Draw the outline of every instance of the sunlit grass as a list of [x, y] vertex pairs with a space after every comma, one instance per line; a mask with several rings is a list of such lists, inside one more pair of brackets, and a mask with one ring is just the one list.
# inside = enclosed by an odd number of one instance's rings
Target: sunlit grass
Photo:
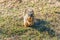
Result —
[[[50, 7], [52, 6], [47, 2], [49, 1], [44, 1], [40, 0], [36, 2], [32, 1], [34, 2], [29, 1], [24, 3], [24, 2], [19, 3], [19, 2], [16, 3], [14, 2], [10, 4], [14, 4], [12, 5], [14, 6], [10, 5], [12, 7], [8, 7], [9, 4], [6, 2], [6, 3], [3, 7], [0, 7], [0, 39], [4, 40], [4, 38], [9, 39], [7, 38], [15, 37], [17, 34], [18, 38], [17, 38], [16, 36], [17, 40], [20, 40], [19, 38], [21, 38], [21, 40], [52, 40], [56, 40], [60, 39], [60, 37], [59, 39], [56, 35], [56, 27], [58, 27], [60, 23], [59, 21], [60, 19], [59, 20], [60, 16], [59, 17], [60, 13], [59, 10], [60, 12], [60, 8], [55, 6]], [[21, 18], [19, 17], [23, 15], [24, 12], [25, 14], [25, 9], [29, 7], [32, 7], [34, 9], [35, 17], [38, 17], [36, 18], [40, 19], [40, 25], [39, 26], [27, 27], [25, 28], [23, 25], [23, 17]], [[1, 5], [2, 6], [3, 2]], [[58, 25], [57, 26], [57, 24], [58, 24]], [[47, 31], [46, 32], [46, 30], [47, 30]], [[52, 37], [52, 35], [53, 35], [53, 36]]]

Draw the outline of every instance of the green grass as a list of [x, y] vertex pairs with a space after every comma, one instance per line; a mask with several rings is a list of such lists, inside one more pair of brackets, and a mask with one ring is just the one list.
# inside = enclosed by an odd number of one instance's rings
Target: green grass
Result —
[[[59, 36], [60, 38], [60, 35], [57, 34], [60, 34], [59, 29], [60, 31], [60, 26], [59, 28], [60, 24], [60, 20], [59, 22], [60, 18], [60, 7], [54, 6], [50, 6], [55, 4], [49, 4], [49, 2], [45, 0], [46, 1], [39, 0], [34, 3], [34, 1], [32, 2], [30, 1], [24, 2], [24, 0], [22, 0], [22, 2], [17, 1], [13, 2], [15, 0], [11, 0], [13, 1], [9, 3], [9, 1], [8, 1], [1, 3], [0, 4], [1, 8], [0, 6], [0, 40], [10, 40], [8, 39], [15, 40], [60, 40]], [[40, 22], [38, 24], [40, 25], [36, 26], [35, 25], [32, 27], [26, 27], [26, 29], [23, 25], [23, 17], [21, 17], [25, 11], [28, 7], [32, 7], [34, 10], [35, 16], [38, 20], [36, 21]], [[12, 3], [11, 4], [11, 5], [8, 4]], [[1, 5], [5, 4], [4, 5], [4, 6]], [[57, 35], [58, 35], [58, 36], [57, 37]]]

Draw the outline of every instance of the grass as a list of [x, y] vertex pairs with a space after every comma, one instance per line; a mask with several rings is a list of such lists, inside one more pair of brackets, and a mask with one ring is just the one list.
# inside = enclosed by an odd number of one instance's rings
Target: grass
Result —
[[[0, 3], [0, 40], [60, 40], [59, 36], [60, 38], [60, 31], [59, 33], [60, 27], [59, 28], [60, 24], [60, 20], [59, 22], [60, 18], [60, 7], [55, 6], [55, 4], [51, 4], [47, 1], [46, 0], [42, 1], [44, 0], [32, 1], [28, 0], [28, 1], [21, 0], [20, 2], [19, 0], [17, 1], [12, 0], [10, 3], [10, 0], [9, 1], [5, 1]], [[34, 9], [34, 13], [36, 18], [37, 23], [35, 23], [35, 25], [31, 27], [26, 27], [26, 29], [23, 25], [23, 16], [22, 15], [26, 13], [24, 13], [27, 8], [28, 8], [31, 7]], [[52, 5], [54, 6], [51, 6]]]

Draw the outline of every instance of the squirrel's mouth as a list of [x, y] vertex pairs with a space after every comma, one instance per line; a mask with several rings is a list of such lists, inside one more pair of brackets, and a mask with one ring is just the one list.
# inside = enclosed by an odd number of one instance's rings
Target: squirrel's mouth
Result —
[[31, 13], [29, 13], [28, 16], [33, 17], [33, 14]]

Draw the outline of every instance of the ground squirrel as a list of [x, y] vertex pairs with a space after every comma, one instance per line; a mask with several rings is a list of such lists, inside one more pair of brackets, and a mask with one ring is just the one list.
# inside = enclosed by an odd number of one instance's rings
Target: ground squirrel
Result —
[[25, 27], [29, 27], [33, 25], [34, 25], [34, 13], [33, 9], [28, 9], [27, 8], [26, 13], [24, 17], [24, 25]]

